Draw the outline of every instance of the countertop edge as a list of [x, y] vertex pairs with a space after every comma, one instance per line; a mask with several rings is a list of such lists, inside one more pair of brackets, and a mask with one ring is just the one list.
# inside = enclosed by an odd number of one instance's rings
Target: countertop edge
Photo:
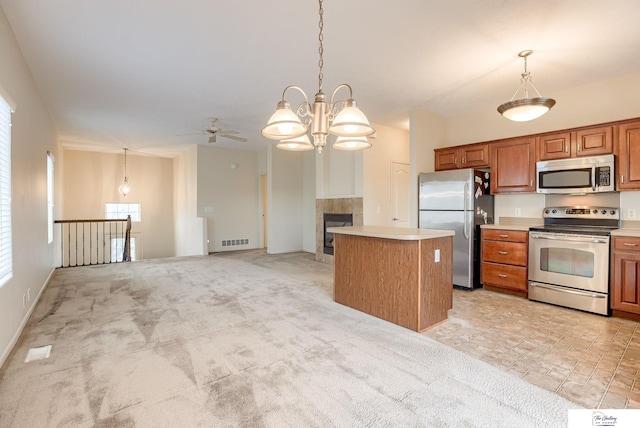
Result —
[[433, 239], [445, 237], [454, 236], [455, 232], [451, 230], [423, 229], [386, 227], [382, 226], [349, 226], [345, 227], [338, 227], [328, 228], [327, 232], [338, 234], [388, 239], [403, 240], [412, 241]]

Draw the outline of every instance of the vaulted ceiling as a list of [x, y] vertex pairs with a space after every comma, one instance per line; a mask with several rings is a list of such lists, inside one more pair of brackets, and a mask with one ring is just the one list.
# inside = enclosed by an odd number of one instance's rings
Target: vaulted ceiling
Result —
[[[179, 1], [139, 0], [0, 0], [26, 61], [64, 144], [70, 146], [172, 153], [183, 146], [207, 142], [208, 137], [197, 133], [209, 125], [208, 117], [219, 117], [218, 126], [250, 140], [244, 143], [218, 137], [217, 146], [258, 149], [272, 143], [259, 134], [288, 84], [300, 85], [311, 99], [318, 89], [318, 2], [309, 0], [241, 1], [187, 0]], [[324, 7], [324, 91], [329, 94], [339, 83], [349, 83], [360, 106], [372, 122], [406, 128], [410, 109], [422, 108], [447, 118], [470, 110], [493, 109], [511, 97], [518, 85], [524, 62], [516, 54], [525, 49], [535, 50], [528, 63], [535, 84], [543, 95], [552, 97], [555, 91], [640, 71], [640, 2], [636, 0], [447, 0], [412, 0], [371, 2], [366, 0], [326, 0]], [[290, 101], [294, 106], [303, 100], [293, 92]]]

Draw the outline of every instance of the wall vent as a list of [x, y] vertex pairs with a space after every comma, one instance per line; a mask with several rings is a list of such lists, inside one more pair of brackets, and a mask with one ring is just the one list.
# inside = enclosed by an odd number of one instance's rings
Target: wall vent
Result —
[[244, 238], [246, 239], [237, 239], [223, 240], [221, 241], [222, 247], [239, 246], [244, 245], [248, 245], [249, 243], [249, 239]]

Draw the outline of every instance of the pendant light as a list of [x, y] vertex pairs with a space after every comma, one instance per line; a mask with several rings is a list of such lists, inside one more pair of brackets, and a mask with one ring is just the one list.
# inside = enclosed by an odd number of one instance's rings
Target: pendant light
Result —
[[[266, 127], [262, 131], [262, 135], [267, 138], [281, 141], [275, 147], [287, 150], [310, 150], [315, 147], [320, 154], [327, 143], [328, 133], [339, 137], [362, 138], [366, 141], [366, 137], [371, 135], [375, 132], [353, 98], [351, 85], [342, 84], [335, 88], [327, 105], [326, 96], [322, 89], [323, 77], [323, 0], [319, 0], [319, 62], [318, 89], [313, 104], [309, 103], [308, 97], [300, 87], [292, 85], [286, 87], [274, 113], [269, 120]], [[303, 95], [304, 101], [294, 112], [285, 97], [286, 92], [291, 89], [295, 89]], [[349, 97], [344, 101], [333, 101], [336, 94], [341, 88], [346, 88], [349, 92]], [[344, 145], [341, 150], [358, 150], [372, 146], [368, 143], [364, 144], [356, 144]], [[308, 136], [309, 129], [313, 138], [313, 144]]]
[[[510, 101], [502, 104], [497, 108], [498, 112], [508, 119], [515, 121], [529, 121], [537, 118], [541, 116], [551, 109], [556, 103], [555, 99], [542, 97], [532, 81], [531, 76], [527, 69], [527, 58], [534, 52], [531, 50], [526, 50], [519, 53], [518, 56], [524, 59], [524, 73], [521, 74], [521, 83], [516, 91]], [[530, 86], [538, 96], [534, 98], [529, 98], [529, 88]], [[524, 97], [519, 99], [515, 99], [520, 92], [522, 88]]]
[[124, 148], [124, 180], [122, 184], [123, 185], [120, 185], [118, 190], [120, 194], [121, 194], [126, 197], [127, 195], [130, 191], [130, 187], [128, 182], [127, 171], [126, 166], [127, 168], [127, 162], [126, 164], [127, 156], [127, 148]]

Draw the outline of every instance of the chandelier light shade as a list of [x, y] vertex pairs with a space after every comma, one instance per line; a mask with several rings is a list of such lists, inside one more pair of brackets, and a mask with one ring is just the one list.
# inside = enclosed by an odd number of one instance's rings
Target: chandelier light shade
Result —
[[[352, 89], [348, 84], [342, 84], [335, 88], [328, 103], [322, 88], [323, 78], [323, 0], [319, 0], [319, 58], [318, 90], [312, 105], [303, 90], [297, 86], [287, 86], [283, 92], [282, 99], [277, 105], [276, 112], [272, 115], [262, 133], [265, 138], [281, 141], [275, 147], [287, 150], [309, 150], [315, 148], [321, 153], [327, 142], [328, 135], [352, 138], [369, 136], [375, 132], [353, 98]], [[286, 98], [286, 92], [291, 89], [301, 92], [304, 100], [294, 112]], [[334, 100], [337, 92], [344, 87], [350, 92], [346, 101]], [[366, 144], [352, 144], [353, 148], [340, 148], [344, 150], [357, 150], [372, 147], [365, 139]], [[307, 136], [310, 132], [312, 140]], [[335, 146], [340, 144], [336, 142]]]
[[[527, 68], [527, 58], [534, 52], [530, 50], [526, 50], [519, 53], [518, 56], [524, 59], [524, 71], [521, 75], [521, 82], [510, 101], [502, 104], [497, 108], [499, 113], [508, 119], [521, 122], [535, 119], [541, 116], [551, 109], [556, 103], [555, 99], [542, 97], [532, 81], [531, 75]], [[536, 97], [529, 97], [529, 86], [533, 89], [537, 95]], [[521, 91], [524, 94], [523, 98], [515, 99]]]
[[338, 137], [336, 141], [332, 146], [334, 149], [343, 150], [360, 150], [365, 149], [371, 147], [371, 144], [365, 136], [361, 136], [359, 137]]
[[306, 133], [298, 137], [285, 140], [281, 140], [276, 146], [277, 148], [286, 150], [295, 151], [302, 151], [313, 150], [314, 147]]
[[127, 158], [127, 148], [124, 148], [124, 179], [122, 185], [120, 185], [118, 190], [121, 195], [126, 196], [130, 191], [130, 187], [128, 182], [127, 169], [126, 170], [127, 164], [126, 160]]

